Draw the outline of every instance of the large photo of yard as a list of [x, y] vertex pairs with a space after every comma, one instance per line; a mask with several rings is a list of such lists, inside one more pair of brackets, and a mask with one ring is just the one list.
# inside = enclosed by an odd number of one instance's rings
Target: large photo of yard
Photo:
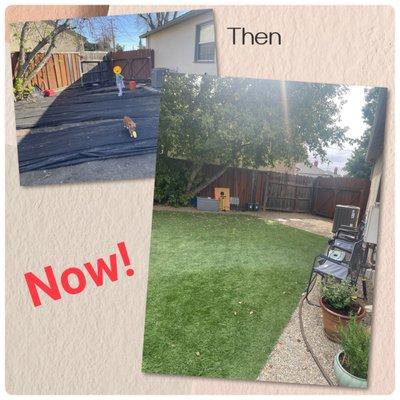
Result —
[[198, 376], [276, 382], [367, 387], [377, 243], [386, 97], [385, 89], [339, 85], [176, 74], [170, 73], [165, 76], [162, 88], [147, 301], [142, 369], [146, 373]]
[[[172, 65], [179, 64], [180, 51], [174, 39], [174, 31], [184, 22], [187, 27], [187, 45], [194, 49], [196, 29], [187, 23], [205, 15], [202, 9], [194, 12], [179, 11], [44, 21], [29, 21], [10, 24], [11, 60], [11, 77], [13, 84], [20, 183], [25, 186], [106, 180], [133, 179], [154, 177], [160, 97], [161, 76], [169, 66], [162, 52], [169, 52]], [[213, 32], [212, 16], [206, 15], [211, 24], [207, 28]]]

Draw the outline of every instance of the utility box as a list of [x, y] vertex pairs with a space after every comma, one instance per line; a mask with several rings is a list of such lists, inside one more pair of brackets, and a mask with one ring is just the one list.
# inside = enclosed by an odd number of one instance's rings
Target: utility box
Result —
[[156, 89], [161, 89], [164, 77], [164, 76], [168, 71], [168, 69], [164, 68], [153, 68], [152, 72], [151, 73], [151, 86]]
[[368, 215], [364, 233], [364, 241], [367, 243], [373, 244], [377, 244], [378, 240], [379, 217], [379, 203], [376, 203], [375, 205], [371, 207], [368, 213]]
[[214, 195], [215, 199], [219, 201], [219, 209], [222, 211], [229, 211], [230, 209], [230, 189], [228, 188], [217, 187], [215, 188], [214, 189]]
[[209, 211], [218, 212], [219, 210], [219, 201], [214, 199], [201, 197], [197, 197], [197, 209], [200, 211]]
[[332, 230], [333, 233], [335, 233], [342, 227], [346, 228], [347, 227], [356, 228], [358, 225], [358, 221], [360, 213], [360, 207], [356, 206], [346, 205], [336, 205], [334, 215]]

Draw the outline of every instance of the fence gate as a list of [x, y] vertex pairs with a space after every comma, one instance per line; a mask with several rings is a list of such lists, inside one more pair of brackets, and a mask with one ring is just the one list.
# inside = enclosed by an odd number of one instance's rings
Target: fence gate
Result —
[[313, 190], [313, 178], [297, 175], [283, 173], [267, 172], [264, 175], [264, 193], [262, 205], [262, 210], [290, 211], [291, 212], [311, 212]]
[[360, 206], [360, 218], [364, 215], [366, 208], [369, 193], [370, 181], [366, 179], [347, 178], [337, 177], [331, 177], [327, 178], [319, 177], [314, 179], [314, 191], [312, 211], [315, 214], [329, 218], [333, 218], [336, 204], [349, 205]]
[[131, 80], [140, 81], [144, 82], [149, 80], [151, 76], [151, 72], [154, 67], [154, 51], [150, 49], [143, 49], [139, 50], [114, 52], [109, 53], [110, 58], [111, 62], [111, 69], [116, 65], [120, 66], [122, 70], [122, 74], [126, 80]]
[[96, 83], [101, 85], [109, 82], [112, 78], [112, 71], [110, 67], [110, 61], [108, 56], [108, 52], [96, 51], [86, 51], [81, 53], [81, 66], [82, 74], [81, 83], [84, 85], [88, 85]]

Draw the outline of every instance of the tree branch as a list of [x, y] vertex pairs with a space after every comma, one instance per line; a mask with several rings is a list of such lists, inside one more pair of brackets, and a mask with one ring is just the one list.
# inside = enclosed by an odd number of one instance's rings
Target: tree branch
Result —
[[202, 183], [192, 190], [188, 191], [187, 194], [191, 197], [195, 196], [197, 194], [225, 173], [229, 167], [227, 166], [223, 166], [220, 170]]
[[20, 39], [19, 44], [18, 67], [17, 73], [16, 76], [18, 77], [22, 76], [22, 68], [25, 63], [26, 58], [25, 45], [25, 39], [29, 26], [29, 22], [25, 22], [22, 27]]
[[55, 46], [56, 42], [56, 37], [53, 37], [51, 42], [42, 59], [32, 70], [27, 76], [24, 81], [22, 87], [23, 90], [30, 82], [37, 73], [46, 63], [50, 57], [51, 56], [51, 52]]
[[29, 54], [26, 59], [20, 71], [19, 72], [18, 77], [23, 77], [27, 71], [29, 67], [31, 62], [34, 58], [46, 44], [52, 43], [52, 41], [56, 39], [57, 36], [68, 28], [69, 18], [62, 24], [56, 26], [54, 30], [40, 41]]

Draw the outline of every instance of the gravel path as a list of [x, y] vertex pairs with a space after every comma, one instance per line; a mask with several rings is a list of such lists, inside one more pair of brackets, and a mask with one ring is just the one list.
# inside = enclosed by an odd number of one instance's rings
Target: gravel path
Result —
[[[328, 385], [307, 349], [301, 335], [298, 315], [299, 309], [298, 306], [269, 356], [258, 378], [259, 381], [320, 385]], [[312, 306], [305, 301], [303, 307], [303, 322], [306, 336], [313, 350], [324, 369], [330, 378], [335, 384], [337, 383], [333, 369], [333, 359], [336, 353], [340, 350], [340, 346], [326, 338], [323, 329], [321, 312], [320, 308]], [[318, 303], [319, 291], [317, 284], [308, 298], [314, 303]], [[368, 304], [372, 304], [373, 294], [372, 282], [369, 282], [368, 289]], [[371, 325], [371, 313], [367, 313], [364, 323]]]

